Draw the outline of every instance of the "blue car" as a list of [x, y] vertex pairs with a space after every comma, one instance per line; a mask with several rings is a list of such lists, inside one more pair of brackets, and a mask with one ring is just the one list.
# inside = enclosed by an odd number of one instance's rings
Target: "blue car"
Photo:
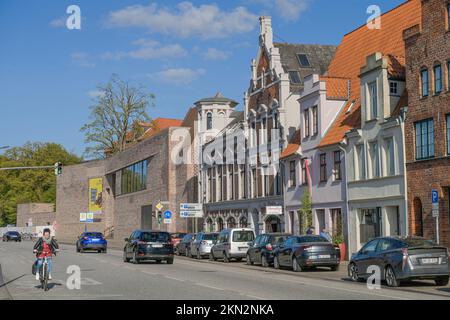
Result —
[[99, 253], [106, 253], [107, 251], [107, 242], [102, 233], [98, 232], [83, 232], [78, 238], [78, 240], [76, 244], [76, 251], [78, 252], [82, 252], [90, 250], [92, 251], [96, 251]]

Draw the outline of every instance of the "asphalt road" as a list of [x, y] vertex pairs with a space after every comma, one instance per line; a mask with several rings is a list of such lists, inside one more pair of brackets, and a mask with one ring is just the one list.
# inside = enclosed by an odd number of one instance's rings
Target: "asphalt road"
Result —
[[[450, 287], [441, 288], [433, 286], [431, 282], [415, 282], [398, 289], [382, 288], [378, 290], [369, 290], [365, 283], [353, 283], [348, 280], [344, 269], [338, 272], [318, 271], [297, 273], [287, 270], [278, 271], [271, 268], [263, 268], [259, 266], [247, 266], [242, 263], [232, 263], [226, 264], [204, 260], [200, 261], [177, 256], [173, 265], [148, 263], [136, 265], [122, 262], [122, 251], [110, 249], [107, 254], [89, 253], [76, 253], [74, 246], [61, 245], [61, 252], [54, 260], [53, 279], [50, 283], [50, 289], [47, 293], [38, 288], [39, 284], [31, 273], [31, 268], [34, 258], [32, 251], [33, 242], [25, 241], [21, 243], [0, 242], [0, 299], [108, 299], [219, 300], [313, 299], [352, 300], [375, 299], [403, 300], [412, 299], [450, 299]], [[73, 264], [81, 268], [81, 289], [69, 289], [66, 283], [69, 276], [66, 269]]]

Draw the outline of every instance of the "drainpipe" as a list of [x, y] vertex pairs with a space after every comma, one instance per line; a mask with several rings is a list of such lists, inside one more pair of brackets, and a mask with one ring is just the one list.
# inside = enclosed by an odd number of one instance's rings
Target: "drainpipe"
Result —
[[408, 109], [407, 105], [401, 109], [401, 114], [399, 118], [400, 125], [401, 131], [402, 141], [403, 155], [402, 153], [403, 163], [403, 167], [404, 189], [405, 187], [404, 194], [404, 202], [405, 210], [404, 208], [405, 216], [405, 229], [404, 231], [406, 236], [409, 236], [409, 226], [408, 203], [408, 193], [407, 182], [406, 159], [406, 154], [405, 123]]
[[348, 189], [347, 185], [348, 181], [348, 173], [347, 160], [347, 156], [346, 149], [343, 147], [342, 142], [338, 144], [339, 149], [343, 152], [344, 156], [345, 179], [345, 202], [346, 214], [347, 234], [347, 246], [346, 251], [347, 257], [345, 258], [349, 259], [351, 255], [350, 252], [351, 245], [350, 230], [350, 214], [348, 202]]

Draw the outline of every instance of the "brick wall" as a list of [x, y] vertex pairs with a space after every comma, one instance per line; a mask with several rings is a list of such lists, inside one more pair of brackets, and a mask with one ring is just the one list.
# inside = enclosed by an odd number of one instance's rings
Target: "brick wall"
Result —
[[[440, 243], [450, 247], [449, 210], [450, 158], [447, 153], [446, 115], [450, 113], [450, 95], [449, 91], [447, 62], [450, 58], [450, 33], [448, 29], [446, 18], [446, 8], [447, 0], [423, 0], [422, 5], [422, 25], [413, 27], [404, 32], [406, 51], [406, 72], [409, 103], [405, 129], [408, 193], [408, 205], [410, 233], [436, 239], [436, 225], [435, 220], [432, 216], [431, 189], [439, 190], [440, 201], [439, 205], [440, 215]], [[415, 148], [415, 122], [426, 119], [433, 119], [434, 131], [435, 157], [430, 160], [416, 161]], [[439, 62], [442, 67], [443, 89], [439, 95], [435, 94], [433, 68]], [[421, 97], [421, 68], [428, 68], [430, 85], [429, 96], [425, 98]]]
[[26, 227], [31, 217], [32, 225], [35, 226], [45, 226], [49, 224], [53, 224], [56, 218], [56, 216], [54, 208], [54, 204], [42, 203], [27, 203], [23, 204], [18, 204], [17, 209], [17, 219], [16, 223], [17, 227]]

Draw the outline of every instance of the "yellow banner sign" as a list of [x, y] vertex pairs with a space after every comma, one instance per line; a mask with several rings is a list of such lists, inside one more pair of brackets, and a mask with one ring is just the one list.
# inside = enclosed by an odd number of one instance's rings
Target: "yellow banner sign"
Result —
[[101, 213], [102, 211], [102, 199], [103, 183], [102, 178], [92, 178], [94, 179], [89, 179], [89, 212], [96, 213]]

